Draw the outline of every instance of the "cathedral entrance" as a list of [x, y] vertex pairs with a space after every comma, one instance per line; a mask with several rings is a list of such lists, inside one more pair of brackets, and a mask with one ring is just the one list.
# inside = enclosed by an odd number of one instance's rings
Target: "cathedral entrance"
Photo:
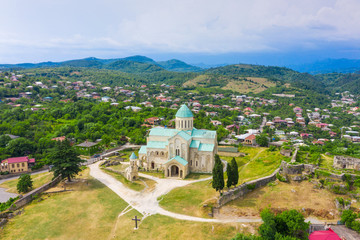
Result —
[[179, 177], [179, 169], [176, 165], [172, 165], [171, 168], [171, 173], [170, 177]]

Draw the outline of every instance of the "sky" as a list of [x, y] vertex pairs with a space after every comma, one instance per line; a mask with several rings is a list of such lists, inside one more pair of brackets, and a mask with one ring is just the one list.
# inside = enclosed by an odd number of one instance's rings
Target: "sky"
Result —
[[0, 18], [0, 63], [40, 62], [45, 61], [59, 61], [89, 57], [108, 58], [117, 58], [135, 55], [145, 55], [160, 61], [175, 58], [192, 63], [201, 63], [212, 64], [246, 62], [250, 63], [282, 65], [308, 62], [328, 58], [343, 58], [360, 59], [360, 0], [220, 0], [65, 0], [0, 0], [1, 11]]

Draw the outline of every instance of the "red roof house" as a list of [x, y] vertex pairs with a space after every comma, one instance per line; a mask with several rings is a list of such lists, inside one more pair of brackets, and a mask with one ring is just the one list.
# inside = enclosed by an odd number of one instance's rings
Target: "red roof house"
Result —
[[316, 231], [310, 234], [309, 239], [310, 240], [341, 240], [341, 238], [330, 228], [329, 230], [325, 231]]

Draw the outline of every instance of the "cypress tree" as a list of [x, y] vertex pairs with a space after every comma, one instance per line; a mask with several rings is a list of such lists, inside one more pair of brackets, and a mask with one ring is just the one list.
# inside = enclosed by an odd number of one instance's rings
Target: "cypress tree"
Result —
[[215, 162], [213, 170], [213, 179], [212, 186], [215, 190], [220, 192], [221, 194], [221, 191], [224, 187], [224, 181], [223, 170], [223, 166], [221, 162], [220, 157], [217, 155], [215, 155]]
[[233, 184], [234, 178], [233, 180], [234, 176], [234, 170], [232, 168], [231, 164], [228, 163], [227, 166], [227, 175], [228, 177], [226, 186], [228, 187], [226, 188], [230, 188]]
[[236, 186], [238, 183], [239, 176], [238, 167], [237, 163], [234, 157], [232, 158], [234, 159], [232, 159], [230, 164], [228, 165], [231, 165], [231, 169], [233, 173], [232, 174], [232, 185]]

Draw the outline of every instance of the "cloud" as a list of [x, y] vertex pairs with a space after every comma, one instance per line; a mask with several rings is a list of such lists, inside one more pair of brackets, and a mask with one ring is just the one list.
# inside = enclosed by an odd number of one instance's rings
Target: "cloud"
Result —
[[[3, 3], [2, 9], [8, 9], [0, 14], [0, 21], [5, 24], [0, 24], [0, 55], [3, 59], [19, 49], [27, 49], [26, 53], [30, 53], [34, 49], [33, 57], [37, 59], [35, 50], [49, 51], [49, 55], [64, 52], [78, 52], [82, 54], [86, 51], [99, 53], [112, 51], [121, 53], [144, 52], [215, 53], [238, 52], [248, 53], [255, 52], [275, 52], [288, 51], [292, 49], [314, 49], [321, 48], [324, 41], [348, 43], [356, 50], [359, 46], [353, 43], [360, 40], [360, 29], [357, 25], [360, 20], [360, 0], [307, 0], [299, 1], [277, 0], [257, 0], [251, 1], [241, 0], [199, 0], [195, 1], [185, 0], [181, 1], [169, 0], [86, 0], [61, 0], [48, 1], [44, 0], [14, 0]], [[32, 57], [18, 55], [19, 59]]]

